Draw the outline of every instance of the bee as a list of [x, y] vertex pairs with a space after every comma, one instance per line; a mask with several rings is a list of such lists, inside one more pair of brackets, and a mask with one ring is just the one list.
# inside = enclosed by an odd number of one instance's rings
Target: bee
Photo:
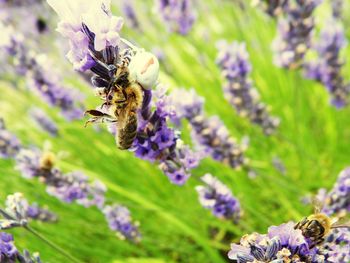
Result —
[[56, 157], [52, 152], [44, 152], [39, 161], [39, 165], [40, 169], [47, 170], [51, 170], [53, 167], [55, 163]]
[[304, 237], [309, 238], [312, 243], [310, 249], [322, 243], [325, 239], [330, 233], [332, 229], [341, 228], [350, 228], [350, 224], [338, 224], [338, 218], [332, 218], [321, 212], [320, 206], [315, 206], [314, 214], [304, 218], [295, 225], [293, 229], [300, 229]]
[[85, 123], [104, 122], [116, 123], [117, 130], [116, 137], [118, 148], [123, 150], [128, 149], [132, 146], [137, 134], [138, 120], [138, 111], [142, 108], [144, 89], [150, 89], [154, 84], [158, 76], [159, 64], [155, 56], [147, 52], [141, 52], [134, 55], [127, 49], [122, 56], [121, 62], [117, 64], [115, 74], [108, 87], [97, 91], [99, 96], [105, 100], [101, 107], [106, 111], [92, 110], [86, 111], [86, 114], [93, 116]]

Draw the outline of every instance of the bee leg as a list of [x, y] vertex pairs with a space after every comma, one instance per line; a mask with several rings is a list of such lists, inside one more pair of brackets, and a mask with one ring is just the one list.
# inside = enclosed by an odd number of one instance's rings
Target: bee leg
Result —
[[87, 123], [104, 122], [106, 120], [110, 121], [111, 122], [115, 121], [113, 117], [110, 115], [97, 110], [88, 110], [83, 114], [86, 115], [88, 114], [94, 117], [91, 118], [87, 121], [86, 122], [84, 126], [85, 127], [89, 124]]

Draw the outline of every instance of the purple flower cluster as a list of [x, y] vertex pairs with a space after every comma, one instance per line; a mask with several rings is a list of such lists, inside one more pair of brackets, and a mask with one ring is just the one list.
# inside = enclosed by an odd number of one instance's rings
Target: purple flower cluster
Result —
[[15, 227], [19, 227], [27, 225], [29, 219], [37, 220], [45, 222], [53, 222], [57, 221], [57, 216], [49, 210], [41, 208], [36, 204], [29, 205], [28, 201], [23, 197], [23, 194], [19, 193], [15, 193], [11, 195], [8, 195], [6, 201], [4, 210], [0, 209], [0, 214], [4, 217], [0, 221], [0, 229], [9, 229]]
[[106, 47], [117, 47], [120, 43], [120, 39], [119, 32], [123, 25], [123, 20], [121, 17], [111, 16], [110, 1], [106, 0], [87, 1], [83, 0], [79, 0], [72, 2], [69, 0], [47, 0], [48, 4], [54, 9], [59, 16], [61, 20], [58, 25], [58, 31], [65, 37], [69, 39], [70, 47], [67, 57], [74, 67], [74, 69], [81, 71], [86, 71], [96, 64], [92, 54], [97, 57]]
[[70, 203], [74, 201], [87, 207], [94, 205], [98, 207], [102, 207], [104, 203], [104, 196], [106, 189], [104, 185], [98, 180], [91, 184], [87, 176], [82, 173], [77, 171], [64, 174], [62, 171], [54, 167], [55, 161], [55, 156], [51, 153], [43, 153], [36, 149], [22, 149], [16, 157], [16, 168], [21, 172], [23, 177], [27, 178], [38, 177], [41, 181], [47, 185], [47, 192], [65, 202]]
[[310, 249], [307, 241], [302, 234], [301, 230], [293, 228], [295, 224], [292, 221], [278, 226], [270, 226], [267, 234], [263, 235], [256, 233], [243, 236], [239, 245], [235, 244], [231, 244], [231, 249], [228, 255], [229, 258], [239, 263], [258, 262], [268, 262], [281, 263], [285, 262], [296, 263], [302, 262], [319, 263], [324, 262], [324, 256], [318, 255], [316, 249]]
[[217, 63], [222, 70], [222, 74], [227, 82], [223, 88], [224, 92], [226, 98], [235, 109], [240, 116], [249, 118], [251, 122], [262, 127], [264, 133], [268, 135], [274, 132], [274, 131], [279, 124], [279, 119], [269, 115], [268, 108], [265, 104], [260, 101], [259, 94], [257, 90], [253, 87], [253, 83], [249, 76], [252, 70], [252, 67], [249, 61], [249, 56], [244, 43], [239, 43], [235, 41], [230, 44], [223, 40], [217, 43], [218, 50]]
[[25, 39], [22, 35], [14, 34], [14, 30], [9, 26], [0, 25], [0, 29], [3, 29], [5, 33], [4, 38], [0, 43], [0, 47], [7, 51], [11, 58], [13, 57], [13, 63], [15, 64], [17, 73], [25, 76], [28, 87], [38, 94], [39, 94], [42, 99], [51, 106], [54, 106], [60, 108], [63, 115], [69, 120], [81, 118], [83, 114], [83, 110], [81, 102], [82, 100], [82, 95], [78, 92], [60, 85], [61, 80], [53, 70], [54, 66], [50, 64], [47, 57], [43, 54], [39, 55], [29, 49], [25, 44]]
[[49, 117], [47, 113], [46, 113], [42, 110], [38, 108], [32, 108], [29, 113], [31, 117], [36, 123], [37, 125], [52, 136], [57, 136], [58, 134], [58, 128], [55, 122]]
[[[169, 127], [168, 122], [168, 118], [174, 114], [172, 110], [171, 104], [169, 104], [169, 97], [166, 93], [166, 88], [162, 85], [158, 85], [157, 90], [153, 93], [156, 95], [154, 100], [152, 101], [151, 97], [152, 93], [148, 91], [145, 92], [143, 107], [142, 108], [139, 115], [139, 123], [138, 132], [134, 143], [135, 155], [140, 158], [153, 162], [157, 161], [161, 169], [168, 177], [172, 183], [180, 185], [184, 184], [190, 175], [190, 170], [196, 167], [199, 163], [200, 158], [195, 155], [189, 148], [189, 147], [183, 144], [179, 137], [178, 133], [174, 129]], [[152, 113], [151, 108], [155, 108]]]
[[331, 190], [327, 193], [326, 189], [320, 189], [316, 198], [320, 203], [324, 204], [322, 212], [328, 215], [349, 213], [350, 211], [350, 168], [345, 168], [339, 175], [337, 181]]
[[318, 53], [318, 60], [305, 65], [306, 76], [322, 83], [327, 89], [332, 96], [331, 103], [338, 108], [343, 107], [348, 104], [348, 98], [350, 91], [350, 83], [346, 83], [341, 72], [344, 62], [341, 58], [340, 55], [341, 50], [346, 47], [346, 40], [342, 26], [334, 21], [330, 21], [322, 31], [319, 41], [315, 47]]
[[216, 178], [210, 174], [205, 174], [201, 179], [206, 186], [197, 186], [196, 189], [199, 195], [199, 201], [204, 208], [210, 209], [215, 216], [219, 218], [227, 219], [232, 220], [236, 223], [239, 219], [241, 214], [240, 204], [238, 200], [233, 195], [230, 189], [220, 181]]
[[103, 212], [108, 222], [109, 226], [112, 230], [116, 231], [119, 238], [129, 240], [135, 242], [139, 242], [141, 238], [138, 228], [138, 223], [133, 222], [130, 215], [130, 211], [126, 207], [119, 205], [114, 204], [114, 205], [105, 206], [103, 209]]
[[319, 253], [325, 256], [325, 262], [334, 263], [346, 263], [350, 262], [350, 230], [345, 228], [340, 228], [332, 231], [332, 233], [328, 236], [323, 244], [319, 249]]
[[192, 6], [192, 0], [155, 0], [159, 14], [170, 31], [180, 33], [178, 34], [186, 35], [191, 29], [196, 19], [196, 15], [194, 10]]
[[16, 262], [16, 260], [18, 253], [17, 249], [14, 244], [14, 240], [12, 235], [2, 232], [0, 232], [0, 262], [5, 262], [12, 263]]
[[310, 42], [314, 26], [314, 22], [313, 13], [315, 9], [323, 0], [289, 0], [284, 7], [284, 12], [285, 16], [280, 18], [278, 28], [278, 34], [273, 43], [273, 49], [276, 51], [274, 60], [275, 64], [280, 67], [294, 69], [299, 68], [303, 63], [304, 57], [310, 46]]
[[287, 5], [288, 0], [254, 0], [253, 5], [257, 5], [262, 7], [262, 8], [266, 13], [272, 17], [275, 17], [279, 15], [283, 12], [283, 8]]
[[12, 235], [4, 232], [0, 232], [0, 262], [9, 263], [13, 263], [17, 262], [24, 263], [41, 263], [41, 261], [38, 253], [34, 253], [33, 256], [26, 250], [24, 250], [23, 255], [19, 252], [14, 244], [14, 240]]
[[21, 144], [17, 137], [8, 131], [6, 130], [4, 122], [0, 117], [0, 158], [13, 158], [19, 151], [21, 147]]
[[174, 123], [178, 125], [183, 118], [188, 120], [192, 128], [192, 136], [194, 141], [200, 150], [198, 155], [201, 159], [203, 155], [210, 155], [213, 159], [226, 164], [234, 168], [238, 168], [247, 163], [247, 160], [244, 156], [244, 152], [247, 146], [238, 144], [235, 138], [231, 137], [228, 130], [218, 116], [206, 117], [203, 111], [203, 107], [204, 99], [196, 94], [194, 90], [188, 91], [184, 89], [175, 89], [170, 95], [169, 101], [167, 105], [171, 106], [168, 110], [170, 113], [170, 117]]

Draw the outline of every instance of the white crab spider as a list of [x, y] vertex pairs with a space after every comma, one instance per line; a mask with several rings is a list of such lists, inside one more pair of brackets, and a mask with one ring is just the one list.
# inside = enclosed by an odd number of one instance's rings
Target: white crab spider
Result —
[[126, 40], [122, 38], [121, 41], [127, 45], [134, 51], [134, 55], [133, 55], [131, 60], [129, 66], [128, 65], [130, 77], [138, 82], [143, 88], [148, 90], [153, 88], [157, 81], [159, 73], [159, 63], [157, 57], [151, 53], [147, 52], [143, 49], [136, 47]]

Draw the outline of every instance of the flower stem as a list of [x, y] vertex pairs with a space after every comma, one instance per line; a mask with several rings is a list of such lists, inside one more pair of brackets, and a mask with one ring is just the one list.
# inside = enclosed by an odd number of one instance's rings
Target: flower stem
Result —
[[[68, 253], [63, 249], [49, 240], [27, 225], [22, 225], [24, 224], [20, 225], [29, 232], [31, 233], [40, 239], [48, 245], [67, 258], [71, 261], [76, 263], [80, 263], [80, 261]], [[0, 208], [0, 214], [4, 216], [5, 218], [13, 220], [17, 220], [16, 219], [4, 210]]]
[[80, 263], [80, 261], [68, 253], [63, 249], [49, 240], [47, 239], [36, 231], [28, 226], [24, 226], [24, 227], [27, 231], [31, 233], [51, 247], [64, 256], [71, 261], [76, 263]]

